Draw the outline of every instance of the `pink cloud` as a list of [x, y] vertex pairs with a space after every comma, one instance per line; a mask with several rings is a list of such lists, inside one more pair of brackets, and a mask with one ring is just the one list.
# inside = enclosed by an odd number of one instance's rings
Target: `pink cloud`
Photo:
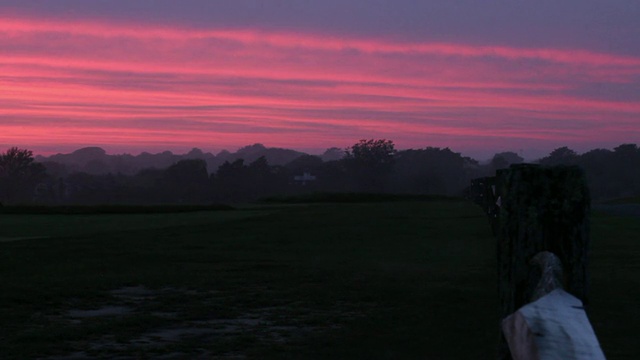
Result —
[[335, 51], [354, 50], [372, 53], [422, 53], [449, 56], [485, 57], [489, 56], [502, 57], [508, 59], [536, 59], [555, 62], [575, 64], [640, 66], [640, 59], [593, 52], [578, 49], [572, 50], [542, 49], [520, 49], [497, 46], [474, 46], [438, 43], [427, 44], [419, 43], [394, 43], [365, 39], [341, 39], [329, 36], [275, 32], [267, 33], [255, 30], [207, 30], [150, 26], [135, 24], [116, 24], [100, 22], [77, 21], [72, 23], [45, 19], [0, 19], [0, 25], [5, 33], [18, 35], [23, 34], [54, 33], [112, 39], [112, 38], [159, 39], [170, 41], [179, 41], [203, 39], [213, 39], [238, 42], [248, 45], [262, 44], [282, 48], [309, 49]]
[[0, 145], [20, 143], [48, 146], [59, 144], [95, 144], [124, 146], [128, 143], [176, 146], [215, 146], [236, 147], [252, 142], [309, 148], [342, 146], [363, 137], [386, 137], [413, 146], [421, 138], [431, 141], [438, 136], [450, 142], [439, 146], [476, 146], [477, 140], [524, 139], [557, 142], [609, 138], [624, 141], [629, 134], [639, 135], [633, 124], [640, 118], [640, 102], [582, 95], [584, 88], [596, 84], [637, 84], [640, 77], [640, 59], [576, 49], [534, 49], [435, 43], [394, 43], [387, 40], [359, 38], [339, 38], [315, 34], [219, 29], [209, 30], [99, 22], [65, 22], [30, 18], [0, 19], [0, 83]]

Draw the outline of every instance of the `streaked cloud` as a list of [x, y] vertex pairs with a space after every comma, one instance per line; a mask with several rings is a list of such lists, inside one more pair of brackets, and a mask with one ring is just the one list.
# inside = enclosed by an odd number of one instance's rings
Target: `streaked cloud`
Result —
[[321, 149], [333, 146], [347, 146], [361, 138], [391, 138], [401, 147], [447, 146], [470, 154], [482, 148], [496, 150], [513, 145], [536, 144], [544, 148], [567, 145], [583, 149], [636, 141], [639, 137], [640, 103], [632, 92], [640, 85], [640, 57], [579, 49], [475, 45], [459, 42], [394, 41], [370, 36], [336, 36], [328, 33], [236, 28], [198, 28], [175, 24], [163, 26], [112, 20], [60, 20], [38, 17], [0, 17], [0, 137], [0, 145], [21, 145], [45, 152], [57, 144], [68, 146], [97, 145], [131, 151], [181, 149], [197, 146], [206, 149], [234, 148], [255, 142], [304, 149]]

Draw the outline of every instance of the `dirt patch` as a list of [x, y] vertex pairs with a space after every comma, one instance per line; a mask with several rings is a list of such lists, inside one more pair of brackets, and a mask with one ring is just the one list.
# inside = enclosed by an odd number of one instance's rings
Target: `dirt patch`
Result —
[[[325, 310], [313, 309], [302, 303], [264, 307], [242, 308], [232, 300], [238, 295], [215, 291], [201, 291], [171, 288], [151, 289], [141, 285], [118, 288], [109, 292], [111, 300], [98, 306], [74, 303], [74, 308], [59, 312], [53, 320], [79, 328], [106, 321], [128, 323], [153, 321], [154, 326], [144, 326], [136, 330], [119, 327], [109, 332], [84, 341], [76, 347], [70, 358], [111, 358], [128, 359], [126, 354], [153, 353], [153, 358], [174, 359], [222, 358], [235, 359], [245, 358], [247, 348], [253, 346], [287, 345], [309, 335], [339, 328], [342, 322], [364, 316], [363, 312], [341, 303]], [[199, 308], [202, 315], [193, 316], [193, 307]], [[265, 289], [256, 289], [258, 293]]]
[[133, 309], [123, 306], [107, 306], [96, 309], [88, 310], [84, 310], [72, 309], [67, 312], [67, 316], [73, 318], [90, 318], [94, 317], [115, 316], [123, 316], [132, 313]]

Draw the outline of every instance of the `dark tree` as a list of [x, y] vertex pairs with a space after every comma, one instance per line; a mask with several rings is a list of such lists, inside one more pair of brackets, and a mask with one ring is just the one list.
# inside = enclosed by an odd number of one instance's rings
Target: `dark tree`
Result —
[[0, 155], [0, 201], [8, 203], [27, 203], [32, 201], [35, 187], [46, 177], [46, 171], [44, 166], [39, 163], [35, 163], [32, 151], [13, 147]]
[[550, 155], [544, 158], [540, 159], [539, 163], [546, 166], [569, 165], [575, 165], [578, 160], [578, 154], [573, 150], [566, 147], [562, 147], [556, 149], [550, 153]]
[[524, 162], [524, 158], [523, 158], [516, 153], [511, 151], [505, 151], [507, 152], [503, 152], [495, 154], [494, 157], [501, 157], [506, 160], [509, 164], [509, 165], [514, 164], [519, 164]]
[[323, 161], [320, 157], [312, 155], [303, 155], [286, 164], [285, 167], [290, 170], [294, 174], [300, 174], [304, 172], [315, 172], [323, 165]]
[[491, 165], [492, 172], [500, 169], [504, 169], [509, 167], [509, 162], [504, 158], [500, 156], [497, 155], [492, 158], [490, 165]]
[[179, 160], [177, 163], [167, 168], [164, 174], [164, 183], [168, 192], [173, 195], [173, 200], [182, 203], [206, 203], [209, 199], [208, 193], [209, 187], [209, 177], [205, 160], [198, 159]]
[[623, 197], [628, 197], [640, 194], [640, 148], [634, 144], [622, 144], [614, 149], [613, 155], [611, 161], [614, 168], [613, 177], [612, 181], [619, 187], [619, 192], [618, 196]]
[[495, 154], [491, 161], [492, 170], [494, 171], [499, 169], [503, 169], [508, 167], [513, 164], [519, 164], [524, 162], [524, 158], [520, 157], [517, 153], [508, 151], [509, 152], [503, 152]]
[[340, 192], [351, 191], [355, 188], [354, 179], [348, 175], [347, 160], [342, 160], [338, 161], [330, 161], [324, 162], [320, 168], [319, 167], [316, 174], [319, 179], [315, 185], [309, 188], [315, 188], [315, 190], [330, 192]]
[[271, 188], [273, 185], [273, 178], [269, 164], [265, 157], [261, 156], [250, 164], [247, 168], [246, 176], [247, 176], [246, 180], [250, 185], [245, 191], [250, 199], [256, 199], [269, 193]]
[[189, 159], [185, 160], [181, 160], [167, 168], [165, 172], [165, 178], [173, 183], [186, 186], [206, 182], [208, 178], [207, 166], [205, 161], [201, 159]]
[[361, 140], [346, 150], [346, 155], [345, 160], [349, 171], [356, 180], [359, 186], [359, 191], [383, 191], [387, 182], [395, 161], [394, 156], [396, 152], [394, 143], [390, 140], [380, 139], [377, 140], [372, 139], [368, 140]]
[[444, 149], [429, 147], [428, 148], [415, 150], [411, 149], [398, 152], [396, 156], [396, 162], [393, 175], [395, 187], [395, 191], [408, 193], [431, 194], [442, 194], [453, 195], [461, 193], [470, 180], [466, 166], [470, 162], [458, 153], [454, 152], [447, 148]]
[[244, 191], [247, 187], [247, 167], [244, 163], [244, 159], [238, 159], [233, 162], [226, 161], [220, 166], [215, 174], [214, 189], [215, 196], [218, 201], [229, 202], [240, 202], [246, 200], [246, 194]]
[[332, 148], [327, 149], [320, 157], [324, 162], [341, 160], [345, 155], [345, 151], [341, 149], [336, 147], [332, 147]]
[[111, 204], [112, 189], [109, 186], [106, 176], [90, 174], [83, 172], [76, 172], [71, 174], [66, 178], [65, 185], [65, 191], [67, 195], [66, 202], [76, 205]]
[[395, 146], [391, 140], [380, 139], [376, 140], [372, 139], [366, 140], [363, 139], [346, 150], [346, 156], [360, 163], [368, 165], [372, 167], [380, 168], [389, 167], [393, 165], [395, 152], [396, 154]]

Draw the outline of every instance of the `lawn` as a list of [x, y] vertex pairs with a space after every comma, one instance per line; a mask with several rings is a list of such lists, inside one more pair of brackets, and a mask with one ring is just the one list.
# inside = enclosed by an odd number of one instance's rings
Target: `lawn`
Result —
[[[363, 203], [263, 205], [229, 211], [141, 214], [0, 215], [0, 359], [46, 358], [174, 358], [230, 358], [319, 359], [334, 358], [407, 359], [492, 359], [498, 336], [495, 248], [489, 225], [480, 209], [464, 201], [441, 200], [393, 201]], [[640, 332], [638, 259], [640, 244], [632, 237], [640, 230], [637, 219], [596, 215], [593, 220], [591, 305], [589, 311], [608, 358], [639, 358], [640, 346], [632, 340]]]

